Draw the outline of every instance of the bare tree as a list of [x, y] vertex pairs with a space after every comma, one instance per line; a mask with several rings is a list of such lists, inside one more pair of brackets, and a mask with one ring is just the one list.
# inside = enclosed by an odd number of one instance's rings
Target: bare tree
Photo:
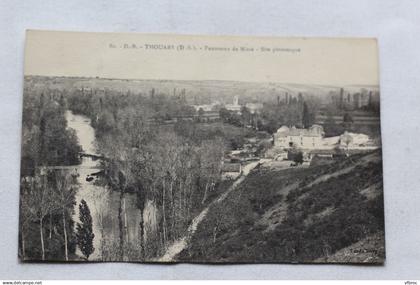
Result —
[[348, 157], [349, 153], [349, 147], [352, 142], [353, 142], [353, 138], [352, 137], [349, 133], [345, 132], [342, 136], [342, 141], [346, 146], [346, 150], [347, 152], [346, 154]]
[[119, 241], [119, 257], [122, 261], [124, 257], [124, 240], [123, 201], [124, 197], [125, 189], [127, 185], [127, 174], [128, 165], [127, 160], [130, 155], [129, 149], [125, 145], [124, 141], [124, 137], [110, 138], [112, 137], [105, 137], [101, 147], [103, 151], [105, 156], [108, 158], [107, 163], [107, 174], [111, 188], [114, 190], [119, 192], [118, 215]]
[[95, 209], [95, 217], [99, 227], [100, 227], [100, 235], [101, 233], [100, 239], [101, 243], [100, 244], [100, 252], [102, 261], [106, 261], [106, 256], [105, 252], [106, 248], [105, 238], [105, 222], [109, 209], [109, 199], [110, 195], [109, 190], [110, 189], [106, 188], [105, 193], [101, 192], [96, 192], [94, 195], [94, 202], [93, 206]]
[[45, 260], [45, 249], [43, 227], [44, 218], [52, 211], [57, 210], [57, 205], [53, 198], [53, 193], [52, 189], [48, 184], [46, 175], [40, 175], [37, 177], [33, 178], [30, 184], [30, 190], [27, 199], [28, 203], [28, 208], [31, 214], [39, 223], [39, 230], [41, 249], [41, 253], [42, 260]]
[[63, 233], [65, 256], [65, 260], [68, 261], [68, 237], [67, 230], [66, 213], [68, 208], [70, 207], [72, 208], [75, 204], [76, 184], [75, 186], [76, 181], [69, 174], [62, 170], [59, 170], [54, 172], [56, 190], [54, 194], [55, 199], [58, 203], [60, 207], [62, 217]]
[[208, 192], [212, 190], [215, 184], [220, 178], [221, 164], [224, 152], [224, 145], [222, 139], [217, 139], [210, 141], [204, 141], [201, 146], [200, 150], [201, 158], [201, 175], [203, 178], [205, 184], [204, 189], [203, 198], [201, 202], [203, 205], [206, 200], [208, 196]]

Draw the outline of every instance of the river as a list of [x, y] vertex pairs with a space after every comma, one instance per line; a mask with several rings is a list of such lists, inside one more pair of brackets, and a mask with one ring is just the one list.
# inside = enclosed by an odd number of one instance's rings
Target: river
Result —
[[[88, 260], [101, 260], [103, 255], [101, 249], [101, 241], [103, 237], [109, 245], [107, 251], [115, 251], [119, 236], [118, 219], [119, 193], [112, 191], [107, 186], [99, 186], [95, 184], [96, 177], [90, 181], [85, 180], [93, 173], [100, 171], [101, 169], [99, 160], [94, 160], [88, 157], [83, 157], [80, 165], [76, 166], [73, 171], [79, 173], [78, 180], [80, 185], [76, 194], [76, 202], [75, 213], [73, 217], [75, 223], [79, 222], [79, 204], [83, 198], [86, 202], [91, 212], [94, 237], [93, 243], [95, 250]], [[84, 153], [97, 155], [95, 132], [90, 123], [90, 119], [84, 116], [74, 114], [68, 110], [65, 115], [68, 128], [75, 130], [76, 135]], [[123, 213], [124, 235], [125, 243], [137, 244], [138, 240], [140, 217], [140, 211], [136, 205], [136, 198], [135, 194], [125, 193], [123, 203]], [[76, 254], [82, 258], [83, 255], [77, 246]]]

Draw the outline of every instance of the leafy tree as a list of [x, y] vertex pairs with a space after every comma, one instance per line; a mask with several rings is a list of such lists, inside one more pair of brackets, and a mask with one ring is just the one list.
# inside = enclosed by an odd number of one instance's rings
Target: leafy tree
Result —
[[251, 113], [247, 107], [243, 106], [241, 109], [241, 117], [243, 124], [244, 128], [247, 124], [249, 124], [251, 117]]
[[343, 109], [344, 105], [344, 89], [342, 88], [340, 88], [339, 103], [339, 109]]
[[299, 91], [298, 95], [298, 99], [297, 99], [299, 104], [301, 104], [303, 102], [304, 103], [302, 92], [301, 94]]
[[333, 113], [329, 111], [328, 113], [327, 111], [326, 118], [324, 124], [323, 124], [326, 135], [327, 136], [336, 136], [342, 134], [343, 130], [343, 126], [341, 124], [337, 124], [333, 116]]
[[220, 107], [219, 113], [220, 117], [224, 122], [228, 122], [230, 118], [230, 114], [229, 110], [225, 109], [227, 108], [222, 107], [221, 109]]
[[303, 162], [303, 153], [299, 151], [300, 152], [297, 152], [294, 156], [293, 160], [298, 164], [302, 164]]
[[[228, 110], [225, 108], [221, 108], [219, 111], [220, 118], [221, 118], [224, 123], [227, 123], [235, 126], [242, 127], [243, 125], [243, 118], [242, 114], [241, 116], [233, 112]], [[247, 110], [244, 112], [248, 112], [249, 114], [249, 110]]]
[[287, 156], [288, 156], [288, 160], [291, 160], [298, 164], [304, 163], [303, 162], [303, 153], [299, 149], [294, 146], [290, 149], [289, 150]]
[[331, 112], [328, 112], [326, 116], [326, 118], [324, 124], [327, 125], [336, 125], [336, 123], [333, 116]]
[[116, 124], [113, 115], [108, 111], [104, 111], [99, 115], [97, 124], [96, 129], [100, 132], [104, 133], [112, 131]]
[[307, 104], [304, 101], [303, 105], [302, 120], [302, 124], [304, 128], [309, 128], [311, 125], [311, 120]]
[[77, 224], [77, 231], [76, 235], [79, 247], [84, 256], [88, 259], [90, 255], [94, 252], [95, 248], [94, 249], [93, 244], [94, 234], [92, 228], [92, 219], [89, 208], [85, 200], [82, 199], [79, 208], [79, 218], [81, 222]]
[[345, 129], [349, 129], [351, 126], [353, 122], [353, 118], [351, 114], [347, 113], [345, 113], [343, 117], [343, 126]]
[[200, 119], [203, 117], [205, 112], [204, 112], [203, 108], [199, 108], [198, 113]]
[[353, 139], [347, 132], [341, 137], [343, 138], [341, 138], [343, 143], [346, 145], [347, 151], [347, 153], [349, 149], [349, 145], [352, 143]]
[[372, 93], [372, 92], [371, 90], [369, 93], [368, 106], [368, 107], [370, 110], [373, 106]]
[[351, 115], [352, 114], [346, 113], [345, 113], [343, 117], [343, 122], [348, 123], [353, 123], [353, 119]]

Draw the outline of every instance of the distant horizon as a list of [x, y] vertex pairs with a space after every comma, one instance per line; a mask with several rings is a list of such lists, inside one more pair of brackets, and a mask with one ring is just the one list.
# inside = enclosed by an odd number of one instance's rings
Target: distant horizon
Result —
[[49, 75], [29, 74], [25, 74], [24, 77], [36, 77], [59, 78], [86, 79], [116, 80], [127, 81], [155, 81], [192, 82], [229, 82], [244, 83], [267, 84], [292, 85], [297, 85], [327, 87], [333, 88], [352, 87], [369, 87], [380, 88], [380, 84], [359, 84], [359, 83], [340, 85], [321, 84], [313, 83], [305, 83], [289, 82], [267, 81], [250, 81], [215, 79], [192, 80], [188, 79], [153, 79], [131, 78], [105, 77], [93, 76], [83, 76], [59, 75]]

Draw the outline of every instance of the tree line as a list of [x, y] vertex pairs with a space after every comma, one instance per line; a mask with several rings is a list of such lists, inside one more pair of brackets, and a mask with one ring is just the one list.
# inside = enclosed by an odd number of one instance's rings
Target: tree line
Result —
[[276, 103], [264, 103], [262, 110], [256, 112], [252, 112], [245, 106], [242, 107], [240, 113], [230, 111], [225, 108], [222, 108], [218, 111], [223, 122], [240, 127], [250, 127], [256, 130], [265, 131], [272, 134], [276, 132], [282, 125], [293, 126], [304, 128], [310, 127], [315, 121], [315, 115], [318, 108], [319, 102], [311, 97], [305, 100], [300, 92], [297, 98], [287, 94], [287, 100], [282, 100], [278, 99]]
[[[178, 98], [165, 94], [157, 94], [152, 89], [149, 94], [121, 94], [117, 92], [107, 92], [106, 94], [74, 92], [68, 96], [68, 106], [70, 110], [90, 117], [96, 134], [98, 150], [107, 159], [102, 162], [104, 170], [103, 181], [113, 191], [119, 193], [116, 221], [119, 235], [113, 240], [107, 239], [102, 260], [146, 260], [160, 255], [174, 241], [183, 235], [191, 221], [208, 202], [211, 195], [220, 185], [221, 169], [223, 156], [228, 145], [222, 132], [205, 132], [197, 122], [182, 121], [174, 125], [161, 125], [154, 119], [166, 114], [182, 114], [191, 110], [183, 98]], [[140, 213], [139, 231], [135, 240], [130, 240], [128, 234], [127, 213], [124, 205], [129, 193], [136, 194], [137, 199], [136, 203]], [[156, 224], [152, 225], [146, 216], [147, 205], [155, 205]]]
[[66, 106], [64, 97], [50, 90], [46, 90], [39, 94], [25, 89], [23, 105], [22, 130], [22, 175], [33, 175], [36, 168], [41, 166], [62, 165], [74, 165], [79, 163], [79, 152], [82, 150], [77, 141], [77, 138], [73, 130], [67, 128], [67, 123], [65, 117]]

